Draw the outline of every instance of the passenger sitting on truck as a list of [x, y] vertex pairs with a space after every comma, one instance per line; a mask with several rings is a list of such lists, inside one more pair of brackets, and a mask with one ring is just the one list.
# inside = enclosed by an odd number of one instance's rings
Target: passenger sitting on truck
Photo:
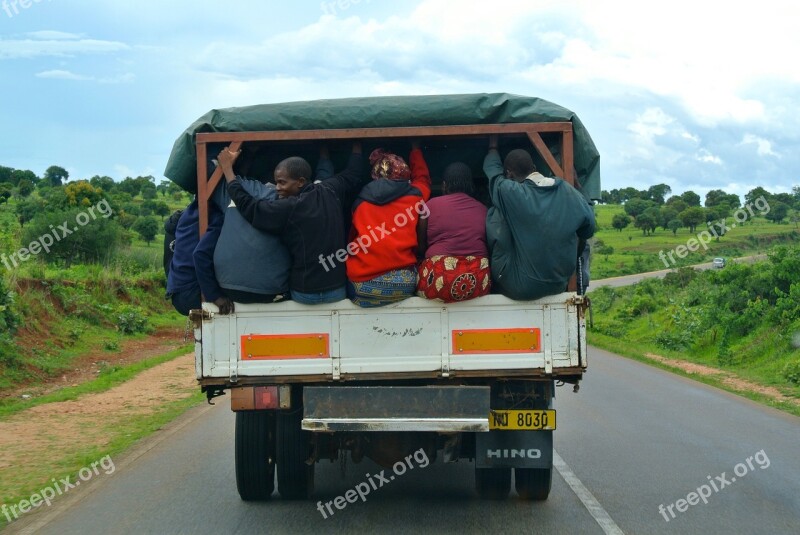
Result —
[[[220, 183], [212, 194], [211, 200], [225, 215], [218, 243], [213, 252], [213, 265], [219, 285], [233, 301], [241, 303], [272, 303], [289, 299], [289, 275], [291, 264], [289, 252], [278, 236], [257, 229], [247, 222], [232, 203], [226, 184]], [[241, 185], [254, 199], [275, 200], [278, 196], [274, 184], [265, 184], [257, 180], [243, 177], [253, 159], [255, 151], [238, 158], [236, 168]], [[327, 169], [330, 161], [319, 163]]]
[[187, 317], [191, 309], [200, 309], [203, 298], [216, 304], [223, 315], [232, 311], [232, 303], [216, 283], [213, 263], [211, 257], [219, 237], [223, 219], [222, 213], [214, 207], [209, 212], [207, 232], [200, 239], [199, 234], [199, 210], [196, 198], [181, 214], [175, 232], [173, 254], [167, 279], [166, 294], [177, 311]]
[[416, 254], [417, 242], [416, 227], [418, 218], [428, 216], [426, 201], [430, 198], [431, 182], [427, 165], [417, 142], [413, 142], [409, 160], [410, 166], [399, 156], [381, 149], [375, 149], [369, 157], [372, 181], [363, 187], [354, 204], [348, 251], [350, 255], [346, 260], [348, 297], [356, 304], [363, 307], [376, 307], [399, 301], [414, 295], [417, 285]]
[[274, 171], [278, 199], [255, 199], [244, 187], [233, 173], [233, 164], [241, 151], [234, 152], [224, 149], [218, 158], [228, 184], [228, 193], [242, 216], [256, 228], [279, 236], [290, 252], [291, 266], [289, 285], [292, 299], [303, 304], [312, 304], [336, 302], [345, 298], [346, 271], [341, 261], [322, 264], [322, 260], [336, 258], [346, 248], [342, 200], [349, 191], [356, 190], [360, 185], [362, 173], [361, 144], [355, 142], [346, 170], [318, 184], [311, 183], [311, 166], [301, 157], [291, 157], [279, 162]]
[[497, 148], [497, 137], [492, 135], [488, 152], [484, 162], [484, 170], [489, 180], [489, 188], [493, 205], [488, 211], [486, 227], [491, 256], [491, 270], [494, 285], [506, 296], [518, 300], [532, 300], [566, 291], [569, 279], [576, 270], [579, 240], [586, 240], [594, 234], [595, 220], [592, 209], [580, 193], [563, 180], [546, 177], [537, 172], [529, 153], [521, 149], [512, 150], [502, 163]]
[[491, 277], [486, 239], [486, 220], [487, 208], [473, 197], [475, 188], [471, 170], [465, 163], [457, 162], [449, 165], [444, 169], [442, 187], [443, 195], [429, 200], [427, 204], [430, 214], [428, 218], [420, 219], [417, 226], [418, 242], [418, 252], [423, 259], [419, 267], [418, 294], [422, 297], [448, 302], [457, 302], [488, 294], [491, 288]]

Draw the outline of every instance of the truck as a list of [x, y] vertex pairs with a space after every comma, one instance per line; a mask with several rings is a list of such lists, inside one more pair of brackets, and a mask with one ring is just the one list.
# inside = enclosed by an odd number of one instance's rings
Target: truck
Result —
[[[446, 303], [414, 297], [380, 308], [361, 308], [346, 300], [326, 305], [305, 305], [290, 301], [271, 304], [235, 304], [235, 312], [223, 316], [211, 302], [191, 312], [195, 341], [197, 383], [210, 400], [228, 391], [235, 416], [235, 470], [238, 493], [243, 500], [268, 500], [276, 490], [282, 499], [307, 499], [313, 494], [315, 464], [324, 460], [361, 462], [366, 457], [397, 475], [422, 459], [474, 463], [476, 493], [483, 499], [508, 498], [513, 481], [519, 498], [544, 501], [550, 493], [553, 467], [553, 434], [558, 426], [554, 401], [557, 385], [572, 385], [575, 392], [588, 367], [585, 316], [590, 301], [578, 289], [577, 273], [563, 293], [532, 301], [515, 301], [496, 293], [462, 302]], [[258, 147], [263, 167], [257, 176], [270, 176], [275, 163], [289, 155], [302, 155], [312, 162], [319, 142], [329, 144], [333, 161], [344, 162], [348, 141], [361, 140], [367, 150], [380, 146], [402, 153], [409, 139], [422, 140], [436, 193], [444, 165], [455, 160], [465, 161], [479, 180], [488, 136], [499, 135], [501, 153], [517, 147], [530, 150], [540, 171], [581, 187], [586, 198], [599, 198], [599, 155], [584, 126], [573, 112], [542, 99], [502, 94], [339, 99], [254, 106], [209, 112], [189, 127], [175, 143], [165, 175], [198, 196], [203, 233], [209, 197], [223, 176], [211, 161], [220, 148]]]

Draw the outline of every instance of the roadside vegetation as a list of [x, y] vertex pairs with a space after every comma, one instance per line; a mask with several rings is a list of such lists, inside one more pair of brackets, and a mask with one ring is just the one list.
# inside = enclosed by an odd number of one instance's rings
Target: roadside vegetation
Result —
[[189, 196], [172, 183], [155, 184], [152, 176], [128, 178], [120, 182], [101, 176], [69, 182], [67, 170], [52, 165], [41, 178], [29, 171], [0, 166], [0, 342], [0, 407], [15, 400], [3, 400], [3, 394], [11, 389], [48, 382], [72, 369], [75, 360], [91, 351], [118, 352], [125, 340], [145, 337], [163, 328], [179, 329], [184, 323], [164, 297], [163, 251], [161, 246], [164, 218], [189, 202]]
[[[603, 287], [589, 293], [593, 309], [589, 338], [591, 344], [628, 356], [658, 361], [658, 356], [687, 361], [731, 372], [744, 379], [775, 388], [786, 396], [800, 401], [800, 245], [774, 247], [768, 254], [768, 260], [755, 263], [731, 263], [723, 269], [701, 271], [682, 267], [662, 279], [649, 279], [632, 286], [619, 288]], [[800, 416], [800, 404], [777, 405]]]

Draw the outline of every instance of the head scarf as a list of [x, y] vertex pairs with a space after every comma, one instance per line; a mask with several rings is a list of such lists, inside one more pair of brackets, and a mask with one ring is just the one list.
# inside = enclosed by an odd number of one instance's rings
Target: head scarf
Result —
[[377, 148], [369, 155], [369, 160], [371, 167], [371, 175], [373, 179], [386, 178], [392, 180], [410, 180], [410, 168], [403, 158], [381, 148]]

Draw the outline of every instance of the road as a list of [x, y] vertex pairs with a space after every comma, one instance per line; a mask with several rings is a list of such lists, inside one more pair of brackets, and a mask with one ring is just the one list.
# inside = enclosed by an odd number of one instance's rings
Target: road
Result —
[[[669, 273], [675, 271], [674, 269], [666, 269], [658, 271], [608, 278], [590, 282], [589, 291], [605, 286], [616, 287], [627, 286], [648, 278], [663, 278]], [[767, 259], [766, 255], [753, 255], [755, 256], [742, 257], [730, 260], [728, 262], [739, 263], [751, 263]], [[712, 269], [712, 264], [710, 263], [696, 264], [689, 267], [701, 270]]]
[[[233, 416], [226, 402], [193, 410], [169, 430], [142, 446], [132, 460], [118, 462], [118, 469], [64, 500], [11, 526], [10, 532], [53, 534], [292, 533], [334, 532], [443, 533], [503, 532], [512, 533], [800, 533], [800, 419], [725, 392], [594, 348], [590, 349], [590, 368], [578, 394], [569, 387], [558, 388], [555, 405], [559, 413], [555, 449], [561, 461], [549, 500], [542, 503], [521, 502], [515, 495], [503, 502], [480, 501], [474, 493], [472, 463], [434, 464], [410, 471], [326, 520], [318, 511], [315, 502], [331, 500], [377, 472], [369, 461], [358, 465], [348, 464], [344, 479], [339, 464], [317, 464], [317, 489], [313, 501], [289, 502], [276, 497], [268, 503], [244, 503], [239, 500], [234, 483]], [[674, 503], [707, 484], [708, 504]]]

